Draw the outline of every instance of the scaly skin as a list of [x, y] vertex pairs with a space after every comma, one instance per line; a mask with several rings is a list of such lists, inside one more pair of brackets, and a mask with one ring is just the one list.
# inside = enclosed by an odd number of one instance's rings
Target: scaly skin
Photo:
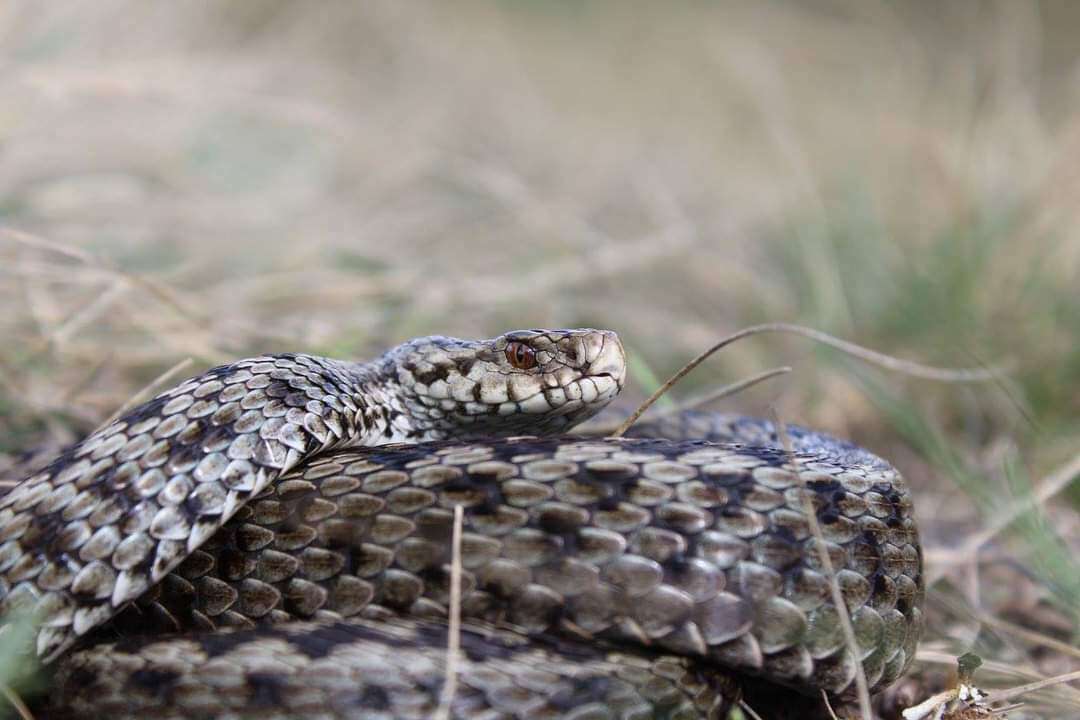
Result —
[[[43, 623], [37, 638], [37, 654], [49, 661], [157, 582], [220, 528], [248, 499], [259, 494], [285, 472], [333, 448], [473, 436], [498, 428], [510, 435], [533, 423], [541, 429], [558, 430], [590, 417], [618, 393], [625, 375], [625, 358], [615, 333], [589, 330], [511, 333], [485, 342], [426, 337], [403, 344], [372, 363], [360, 364], [294, 354], [255, 358], [212, 369], [151, 400], [65, 452], [48, 467], [17, 485], [0, 502], [0, 617], [16, 610], [32, 610]], [[525, 343], [535, 355], [537, 366], [526, 371], [512, 367], [504, 351], [509, 342]]]
[[[453, 712], [469, 718], [481, 707], [496, 713], [500, 700], [483, 686], [496, 655], [510, 663], [496, 672], [540, 706], [565, 711], [566, 676], [521, 680], [530, 662], [598, 678], [614, 667], [651, 667], [641, 681], [576, 697], [579, 703], [615, 702], [681, 717], [719, 715], [733, 695], [734, 682], [709, 666], [716, 663], [813, 693], [822, 688], [839, 697], [850, 692], [857, 660], [845, 646], [804, 514], [803, 493], [809, 491], [856, 631], [859, 658], [872, 688], [884, 687], [907, 668], [921, 629], [921, 558], [905, 485], [889, 464], [858, 448], [796, 427], [790, 433], [796, 455], [777, 449], [769, 424], [745, 418], [689, 417], [650, 431], [665, 438], [703, 432], [712, 443], [663, 440], [496, 439], [497, 434], [563, 430], [596, 412], [619, 391], [625, 374], [624, 355], [614, 334], [595, 331], [536, 331], [472, 343], [435, 337], [412, 341], [367, 366], [296, 355], [241, 361], [186, 382], [77, 446], [0, 500], [0, 609], [35, 606], [44, 619], [37, 650], [49, 660], [134, 600], [107, 632], [200, 631], [184, 640], [128, 640], [121, 647], [91, 646], [68, 658], [58, 673], [69, 710], [137, 716], [142, 712], [268, 717], [256, 689], [280, 698], [297, 685], [336, 699], [326, 717], [346, 717], [373, 702], [371, 693], [341, 697], [321, 685], [311, 663], [333, 656], [352, 680], [345, 656], [366, 668], [380, 657], [404, 663], [399, 637], [379, 638], [369, 624], [399, 614], [439, 619], [446, 615], [451, 507], [465, 508], [463, 614], [470, 623], [506, 624], [537, 639], [559, 637], [589, 641], [586, 655], [522, 643], [509, 651], [481, 644], [461, 672], [465, 692]], [[297, 618], [320, 624], [293, 631], [267, 662], [260, 628]], [[409, 707], [431, 709], [439, 690], [429, 677], [397, 697]], [[207, 711], [205, 689], [215, 676], [236, 690], [229, 706]], [[408, 656], [438, 675], [442, 654], [414, 646]], [[223, 653], [271, 663], [261, 670], [210, 661]], [[522, 369], [510, 361], [515, 342], [527, 346], [536, 365]], [[497, 645], [503, 634], [477, 624], [468, 635]], [[315, 653], [295, 645], [305, 631], [324, 639]], [[400, 632], [417, 638], [420, 625], [399, 620]], [[193, 662], [207, 643], [221, 651]]]

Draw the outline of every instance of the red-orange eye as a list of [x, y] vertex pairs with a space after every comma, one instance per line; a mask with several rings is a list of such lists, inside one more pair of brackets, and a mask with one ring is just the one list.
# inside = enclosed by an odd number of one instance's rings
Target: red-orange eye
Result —
[[505, 353], [507, 360], [514, 368], [521, 369], [530, 369], [536, 367], [537, 363], [535, 352], [531, 347], [521, 342], [511, 342], [506, 346]]

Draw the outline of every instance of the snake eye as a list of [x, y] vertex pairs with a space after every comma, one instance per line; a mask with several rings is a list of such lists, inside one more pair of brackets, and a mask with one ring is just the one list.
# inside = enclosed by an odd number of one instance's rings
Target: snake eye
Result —
[[536, 367], [537, 363], [535, 352], [531, 347], [521, 342], [511, 342], [506, 346], [505, 353], [507, 360], [514, 368], [526, 370]]

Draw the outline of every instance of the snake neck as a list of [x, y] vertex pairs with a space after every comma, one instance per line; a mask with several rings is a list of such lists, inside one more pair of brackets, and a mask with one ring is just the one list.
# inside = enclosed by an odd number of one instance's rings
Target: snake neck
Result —
[[409, 394], [399, 381], [392, 365], [392, 358], [384, 357], [369, 363], [342, 363], [343, 369], [352, 382], [342, 388], [342, 403], [352, 412], [353, 430], [340, 446], [344, 447], [361, 446], [373, 446], [397, 443], [411, 443], [445, 439], [452, 436], [445, 431], [410, 413], [408, 409], [411, 401]]

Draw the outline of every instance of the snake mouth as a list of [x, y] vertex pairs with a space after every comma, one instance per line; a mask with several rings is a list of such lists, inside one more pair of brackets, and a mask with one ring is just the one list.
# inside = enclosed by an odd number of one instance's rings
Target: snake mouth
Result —
[[589, 363], [586, 369], [586, 376], [596, 379], [606, 377], [614, 381], [617, 388], [621, 389], [625, 380], [627, 367], [625, 352], [618, 337], [613, 332], [602, 332], [603, 339], [597, 356]]

